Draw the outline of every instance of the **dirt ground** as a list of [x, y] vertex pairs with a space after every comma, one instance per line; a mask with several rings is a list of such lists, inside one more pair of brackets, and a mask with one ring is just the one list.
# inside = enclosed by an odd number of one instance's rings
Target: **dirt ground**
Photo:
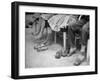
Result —
[[[26, 29], [25, 44], [25, 68], [36, 68], [51, 67], [63, 67], [61, 66], [65, 67], [69, 66], [73, 66], [73, 62], [74, 63], [77, 56], [78, 55], [80, 55], [78, 53], [71, 55], [73, 56], [67, 57], [62, 57], [59, 59], [57, 59], [55, 58], [56, 52], [62, 48], [62, 46], [58, 44], [53, 44], [48, 47], [48, 50], [43, 51], [39, 52], [38, 53], [35, 49], [34, 51], [34, 47], [33, 36], [30, 34], [31, 30], [27, 29]], [[85, 61], [80, 65], [88, 65], [90, 64], [86, 61]]]

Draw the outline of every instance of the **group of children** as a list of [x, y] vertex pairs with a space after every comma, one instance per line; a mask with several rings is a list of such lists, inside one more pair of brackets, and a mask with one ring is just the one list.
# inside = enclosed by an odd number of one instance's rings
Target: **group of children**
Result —
[[[41, 16], [41, 15], [40, 13], [38, 17], [34, 16], [31, 17], [36, 19], [34, 19], [34, 21], [32, 20], [30, 24], [30, 22], [26, 24], [26, 27], [31, 27], [33, 31], [32, 34], [34, 38], [35, 39], [36, 39], [35, 41], [39, 40], [39, 43], [34, 46], [34, 50], [35, 49], [42, 51], [40, 50], [46, 50], [48, 45], [50, 44], [48, 42], [49, 40], [52, 35], [53, 31], [57, 32], [59, 32], [55, 30], [55, 27], [58, 31], [57, 26], [59, 29], [61, 25], [62, 27], [64, 23], [65, 26], [67, 23], [67, 27], [64, 27], [68, 29], [66, 31], [67, 35], [67, 39], [68, 39], [67, 43], [69, 43], [69, 47], [68, 48], [70, 49], [63, 49], [63, 46], [61, 50], [57, 51], [56, 55], [55, 56], [56, 58], [60, 58], [61, 56], [65, 57], [66, 56], [70, 56], [76, 52], [78, 49], [80, 52], [81, 55], [82, 53], [83, 59], [81, 60], [79, 60], [74, 63], [74, 65], [80, 65], [86, 57], [87, 42], [89, 38], [89, 16], [87, 15], [74, 15], [68, 16], [70, 15], [66, 16], [68, 15], [55, 15], [51, 14], [48, 16], [48, 14], [44, 14], [44, 16], [46, 16], [49, 18], [43, 19], [45, 18]], [[77, 39], [76, 39], [78, 35], [80, 42], [80, 49], [77, 48], [77, 44], [76, 43]], [[70, 21], [66, 18], [73, 19]], [[41, 39], [41, 37], [42, 39], [44, 35], [44, 40]], [[58, 18], [60, 19], [57, 20], [57, 18]], [[51, 20], [50, 18], [51, 16]], [[54, 19], [55, 17], [56, 19]]]
[[[86, 53], [87, 49], [87, 44], [89, 37], [89, 16], [81, 15], [81, 18], [79, 19], [75, 22], [68, 25], [67, 31], [67, 35], [68, 39], [67, 43], [70, 44], [69, 47], [69, 49], [63, 49], [57, 52], [56, 57], [56, 58], [60, 58], [61, 56], [65, 57], [66, 56], [70, 56], [76, 52], [78, 49], [80, 53], [83, 58], [81, 59], [76, 60], [74, 64], [75, 65], [80, 65], [83, 61], [87, 59], [86, 55], [87, 56], [86, 54], [88, 53]], [[78, 40], [81, 40], [77, 42], [80, 43], [78, 44], [76, 43], [77, 41], [77, 36], [78, 38]], [[80, 45], [80, 47], [79, 49], [77, 45]]]

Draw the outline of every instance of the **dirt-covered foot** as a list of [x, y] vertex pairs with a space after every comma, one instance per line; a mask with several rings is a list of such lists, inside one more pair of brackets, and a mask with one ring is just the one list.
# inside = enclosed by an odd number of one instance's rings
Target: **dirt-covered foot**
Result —
[[76, 50], [77, 50], [75, 46], [74, 48], [70, 48], [69, 54], [67, 55], [68, 57], [74, 54], [75, 52], [76, 54]]
[[86, 59], [84, 54], [82, 52], [81, 54], [77, 56], [75, 61], [74, 64], [76, 66], [77, 66], [84, 62], [85, 60]]
[[44, 47], [37, 48], [37, 52], [45, 51], [49, 49], [48, 48], [47, 46], [42, 46]]
[[46, 45], [42, 43], [43, 44], [38, 44], [34, 46], [34, 49], [38, 49], [39, 48], [47, 46]]
[[62, 50], [62, 52], [61, 56], [65, 57], [68, 56], [69, 50]]
[[57, 51], [55, 57], [56, 59], [60, 59], [61, 58], [62, 50], [58, 50], [60, 51]]

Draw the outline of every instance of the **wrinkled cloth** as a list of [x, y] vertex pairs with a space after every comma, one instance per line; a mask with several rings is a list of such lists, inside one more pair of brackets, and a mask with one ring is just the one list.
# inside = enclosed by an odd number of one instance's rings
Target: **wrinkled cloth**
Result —
[[49, 18], [50, 18], [55, 14], [41, 14], [41, 17], [45, 20], [49, 20]]
[[35, 21], [32, 26], [32, 28], [34, 36], [36, 36], [38, 39], [38, 36], [41, 37], [44, 30], [45, 24], [45, 20], [44, 19], [40, 17], [39, 20]]
[[72, 24], [70, 23], [76, 22], [76, 17], [72, 15], [55, 15], [49, 19], [48, 22], [50, 26], [53, 31], [60, 31], [60, 28], [66, 28], [66, 25], [67, 27], [69, 23]]
[[[31, 25], [35, 22], [36, 19], [40, 17], [40, 14], [36, 13], [37, 14], [27, 14], [25, 17], [25, 22], [26, 26]], [[30, 23], [31, 23], [31, 24], [30, 25]]]
[[69, 24], [68, 31], [68, 40], [71, 47], [75, 47], [75, 35], [78, 34], [80, 34], [78, 35], [82, 38], [81, 39], [82, 44], [86, 44], [88, 34], [87, 31], [89, 30], [87, 30], [89, 27], [88, 21], [86, 24], [86, 21], [85, 21], [81, 19], [82, 20], [78, 20], [77, 22], [70, 25]]

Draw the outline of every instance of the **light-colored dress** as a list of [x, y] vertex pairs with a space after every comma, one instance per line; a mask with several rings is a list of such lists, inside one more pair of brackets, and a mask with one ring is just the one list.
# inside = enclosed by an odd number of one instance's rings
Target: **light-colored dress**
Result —
[[50, 26], [53, 31], [60, 31], [60, 28], [65, 28], [63, 27], [67, 28], [65, 27], [70, 23], [76, 22], [76, 17], [72, 15], [65, 15], [61, 14], [63, 15], [55, 15], [48, 20], [48, 22]]

